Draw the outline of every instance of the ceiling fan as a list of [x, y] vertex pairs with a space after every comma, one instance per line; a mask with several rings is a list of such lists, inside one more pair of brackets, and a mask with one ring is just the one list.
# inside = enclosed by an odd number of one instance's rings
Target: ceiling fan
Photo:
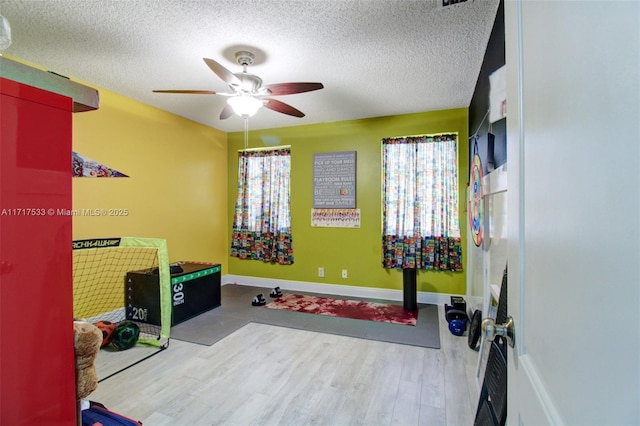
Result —
[[153, 90], [154, 93], [201, 94], [221, 95], [229, 97], [225, 106], [221, 112], [220, 119], [228, 119], [234, 112], [240, 116], [246, 118], [253, 115], [263, 106], [274, 111], [296, 117], [305, 117], [304, 113], [290, 105], [270, 97], [273, 96], [288, 95], [318, 90], [324, 87], [322, 83], [296, 82], [262, 85], [262, 79], [255, 75], [247, 72], [247, 67], [252, 64], [255, 58], [253, 53], [246, 51], [238, 51], [235, 55], [237, 61], [243, 68], [242, 73], [233, 73], [217, 62], [208, 58], [202, 58], [212, 71], [230, 87], [231, 93], [203, 90]]

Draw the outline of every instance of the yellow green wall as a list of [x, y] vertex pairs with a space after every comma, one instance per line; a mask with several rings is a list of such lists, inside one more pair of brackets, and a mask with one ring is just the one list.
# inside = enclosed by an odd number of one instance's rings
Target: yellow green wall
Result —
[[[298, 281], [392, 289], [402, 289], [402, 272], [398, 270], [385, 270], [381, 266], [381, 139], [385, 137], [456, 132], [459, 138], [459, 158], [460, 222], [464, 253], [466, 253], [466, 211], [464, 207], [466, 185], [468, 178], [468, 108], [441, 111], [273, 129], [249, 131], [249, 147], [264, 147], [263, 137], [279, 138], [282, 145], [290, 145], [292, 158], [291, 175], [291, 200], [294, 265], [284, 266], [228, 257], [228, 274]], [[310, 219], [313, 199], [312, 177], [313, 153], [353, 151], [357, 151], [357, 206], [361, 211], [361, 226], [357, 229], [311, 227]], [[430, 272], [420, 271], [418, 275], [418, 291], [463, 294], [466, 290], [466, 273]], [[229, 148], [228, 153], [228, 216], [232, 219], [235, 202], [237, 179], [238, 150], [244, 147], [244, 132], [228, 133]], [[318, 277], [318, 267], [325, 267], [325, 278]], [[348, 279], [341, 278], [341, 269], [348, 269]], [[231, 219], [226, 239], [230, 238]]]
[[227, 136], [224, 132], [190, 121], [97, 87], [100, 94], [100, 108], [96, 111], [77, 113], [73, 115], [73, 149], [80, 154], [127, 174], [130, 178], [73, 178], [73, 209], [128, 209], [127, 216], [73, 217], [73, 239], [121, 236], [158, 238], [167, 239], [170, 261], [188, 260], [221, 263], [225, 272], [228, 253], [227, 192]]

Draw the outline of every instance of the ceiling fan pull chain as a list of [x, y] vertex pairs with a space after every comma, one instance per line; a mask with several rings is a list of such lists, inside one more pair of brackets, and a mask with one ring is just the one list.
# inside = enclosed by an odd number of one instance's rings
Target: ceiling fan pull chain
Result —
[[248, 148], [248, 116], [244, 116], [244, 149], [247, 150]]

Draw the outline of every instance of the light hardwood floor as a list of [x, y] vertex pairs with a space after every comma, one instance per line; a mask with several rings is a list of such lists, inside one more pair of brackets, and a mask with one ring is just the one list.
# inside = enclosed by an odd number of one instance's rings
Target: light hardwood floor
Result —
[[267, 325], [251, 323], [212, 346], [204, 346], [173, 340], [167, 350], [100, 383], [98, 388], [88, 399], [102, 403], [112, 410], [143, 422], [144, 426], [167, 425], [191, 426], [206, 425], [472, 425], [478, 398], [478, 388], [475, 376], [478, 353], [468, 348], [466, 337], [453, 336], [447, 329], [443, 311], [439, 306], [441, 349], [437, 350], [347, 337]]

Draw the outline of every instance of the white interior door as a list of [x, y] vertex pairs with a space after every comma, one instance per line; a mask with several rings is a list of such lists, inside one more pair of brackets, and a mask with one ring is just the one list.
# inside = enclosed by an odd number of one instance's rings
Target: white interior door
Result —
[[635, 1], [533, 1], [505, 0], [506, 61], [508, 72], [508, 130], [509, 312], [516, 324], [516, 346], [508, 353], [508, 424], [536, 425], [541, 424], [640, 424], [640, 314], [640, 171], [640, 56], [640, 3]]

